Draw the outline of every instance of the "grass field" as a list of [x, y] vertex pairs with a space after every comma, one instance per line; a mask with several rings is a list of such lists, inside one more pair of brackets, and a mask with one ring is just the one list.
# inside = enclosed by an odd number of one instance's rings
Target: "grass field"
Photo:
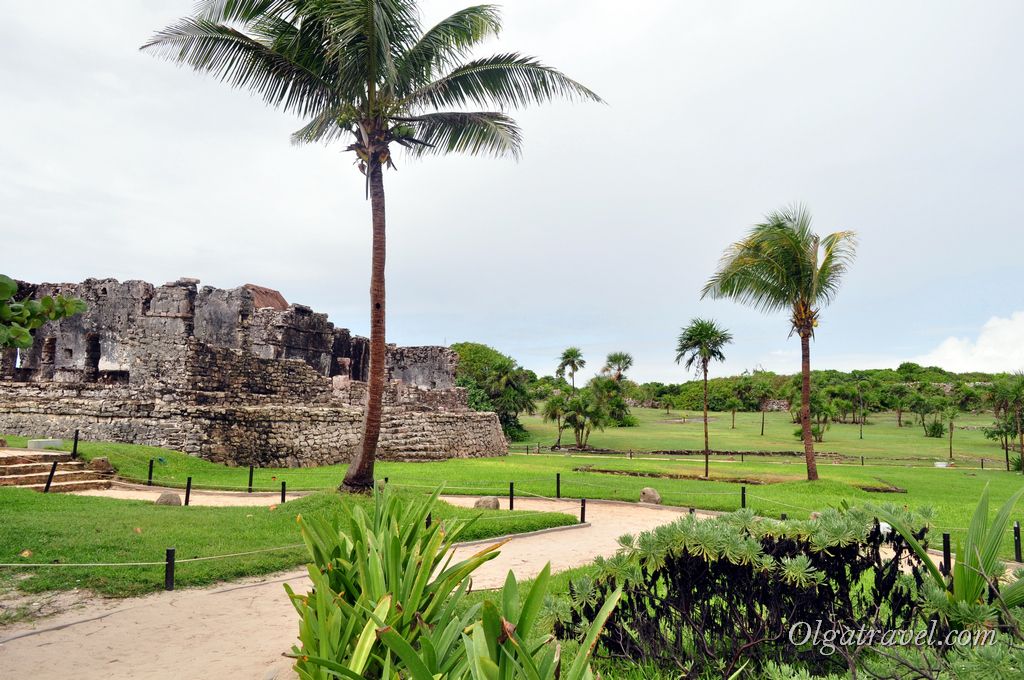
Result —
[[[231, 554], [292, 545], [284, 550], [177, 564], [175, 580], [178, 587], [201, 586], [219, 581], [283, 570], [305, 563], [308, 557], [296, 524], [296, 516], [330, 516], [351, 511], [349, 504], [371, 504], [370, 497], [343, 497], [330, 492], [318, 493], [273, 507], [167, 507], [147, 502], [58, 494], [44, 495], [34, 491], [0, 487], [0, 506], [5, 520], [0, 524], [0, 563], [110, 563], [163, 561], [166, 548], [176, 547], [176, 560]], [[108, 595], [129, 597], [163, 587], [163, 565], [156, 566], [0, 568], [0, 577], [28, 592], [85, 588]], [[464, 510], [441, 502], [433, 516], [435, 520], [480, 518], [465, 533], [465, 541], [575, 523], [573, 516], [557, 513]]]

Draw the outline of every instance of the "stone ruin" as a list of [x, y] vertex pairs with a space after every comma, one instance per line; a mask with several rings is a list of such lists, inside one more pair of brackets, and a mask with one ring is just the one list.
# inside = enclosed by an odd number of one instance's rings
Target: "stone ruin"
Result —
[[[0, 349], [0, 433], [70, 437], [77, 428], [83, 438], [167, 447], [226, 464], [270, 466], [315, 466], [349, 461], [360, 443], [369, 365], [369, 340], [332, 325], [325, 316], [303, 305], [289, 304], [277, 291], [252, 285], [227, 290], [199, 285], [195, 279], [184, 279], [158, 287], [145, 282], [89, 279], [79, 284], [19, 284], [18, 297], [62, 294], [83, 299], [89, 307], [86, 313], [40, 327], [29, 350]], [[389, 347], [386, 367], [388, 378], [378, 455], [383, 459], [418, 460], [507, 454], [507, 446], [496, 414], [471, 411], [464, 390], [455, 386], [456, 353], [446, 347]]]

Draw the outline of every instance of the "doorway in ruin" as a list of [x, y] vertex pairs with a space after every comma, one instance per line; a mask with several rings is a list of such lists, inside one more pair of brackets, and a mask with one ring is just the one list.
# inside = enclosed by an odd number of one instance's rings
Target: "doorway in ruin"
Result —
[[86, 382], [95, 382], [99, 376], [100, 346], [100, 339], [98, 333], [88, 333], [85, 339], [85, 363], [83, 373], [83, 377]]

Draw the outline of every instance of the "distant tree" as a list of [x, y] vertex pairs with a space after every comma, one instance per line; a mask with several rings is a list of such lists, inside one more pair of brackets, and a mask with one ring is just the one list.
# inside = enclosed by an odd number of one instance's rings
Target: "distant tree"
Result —
[[465, 342], [450, 346], [460, 358], [456, 372], [457, 385], [467, 389], [470, 406], [476, 410], [496, 412], [506, 437], [513, 441], [521, 441], [527, 434], [519, 420], [520, 413], [531, 413], [534, 409], [534, 403], [536, 375], [532, 372], [521, 367], [510, 357], [484, 344]]
[[751, 394], [752, 398], [756, 400], [758, 409], [761, 413], [761, 426], [760, 435], [764, 437], [765, 421], [765, 416], [767, 401], [773, 396], [773, 388], [771, 380], [761, 372], [755, 372], [753, 382], [752, 380]]
[[733, 396], [728, 398], [725, 403], [726, 410], [730, 411], [731, 415], [731, 429], [735, 429], [736, 413], [739, 410], [743, 408], [743, 402], [737, 397]]
[[608, 414], [602, 403], [590, 388], [585, 388], [573, 394], [566, 404], [564, 424], [573, 430], [575, 442], [577, 449], [586, 449], [589, 442], [589, 436], [595, 428], [603, 430], [609, 419]]
[[614, 352], [607, 355], [606, 363], [604, 368], [605, 372], [609, 372], [616, 381], [621, 381], [624, 373], [632, 367], [634, 361], [632, 356], [626, 352]]
[[8, 276], [0, 274], [0, 348], [8, 348], [29, 349], [33, 343], [33, 332], [47, 322], [55, 321], [75, 315], [85, 311], [86, 305], [82, 300], [58, 295], [32, 299], [26, 298], [17, 301], [18, 284]]
[[586, 366], [586, 361], [582, 355], [582, 351], [577, 347], [569, 347], [562, 353], [556, 372], [556, 377], [564, 377], [567, 371], [569, 373], [572, 389], [575, 394], [576, 389], [574, 378], [576, 373]]
[[704, 287], [701, 297], [730, 298], [767, 312], [786, 311], [790, 312], [790, 329], [800, 337], [802, 362], [801, 407], [801, 423], [808, 480], [818, 480], [810, 415], [810, 341], [818, 325], [820, 309], [832, 301], [838, 293], [841, 281], [854, 257], [856, 245], [854, 231], [839, 231], [821, 238], [811, 231], [811, 215], [803, 206], [797, 206], [768, 214], [764, 223], [755, 226], [746, 238], [732, 245], [724, 255], [718, 269]]
[[617, 380], [612, 376], [598, 375], [591, 379], [588, 386], [604, 412], [607, 416], [607, 424], [613, 424], [620, 427], [626, 427], [636, 425], [635, 421], [630, 414], [625, 398], [624, 382]]
[[557, 438], [554, 447], [556, 450], [561, 448], [561, 437], [566, 426], [564, 422], [567, 410], [568, 400], [565, 395], [559, 394], [549, 397], [544, 403], [542, 410], [542, 416], [545, 422], [555, 422], [557, 429]]
[[894, 383], [887, 388], [885, 397], [889, 407], [895, 411], [897, 416], [897, 424], [899, 428], [903, 427], [902, 419], [903, 411], [908, 407], [908, 401], [911, 391], [910, 387], [905, 383]]
[[949, 432], [948, 433], [949, 459], [953, 461], [953, 449], [954, 421], [960, 416], [960, 409], [954, 404], [950, 404], [942, 411], [943, 420], [948, 423]]
[[1010, 471], [1010, 459], [1009, 455], [1010, 443], [1016, 436], [1016, 428], [1013, 419], [1010, 415], [997, 416], [995, 422], [991, 426], [983, 428], [983, 433], [986, 438], [996, 441], [1004, 451], [1005, 461], [1007, 471]]
[[708, 393], [708, 367], [711, 361], [725, 361], [723, 348], [733, 340], [731, 334], [717, 325], [713, 320], [694, 318], [687, 327], [682, 329], [678, 339], [676, 351], [676, 364], [683, 362], [687, 370], [696, 366], [700, 368], [703, 378], [703, 414], [704, 438], [705, 477], [709, 477]]

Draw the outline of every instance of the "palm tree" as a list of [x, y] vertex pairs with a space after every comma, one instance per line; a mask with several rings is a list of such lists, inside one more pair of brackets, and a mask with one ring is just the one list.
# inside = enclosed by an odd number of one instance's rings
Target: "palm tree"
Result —
[[555, 422], [558, 433], [554, 449], [559, 450], [561, 442], [561, 437], [565, 428], [564, 420], [567, 412], [568, 400], [563, 394], [554, 394], [545, 402], [542, 408], [542, 417], [545, 422]]
[[818, 479], [809, 411], [810, 391], [810, 341], [818, 325], [820, 310], [835, 298], [842, 279], [855, 255], [856, 241], [854, 231], [839, 231], [821, 238], [811, 231], [811, 216], [805, 207], [798, 205], [768, 214], [764, 222], [755, 226], [744, 239], [735, 243], [725, 252], [718, 269], [703, 288], [702, 297], [731, 298], [767, 312], [786, 311], [790, 313], [791, 334], [798, 334], [801, 343], [802, 371], [800, 419], [809, 481]]
[[[385, 199], [382, 170], [394, 167], [391, 143], [404, 147], [413, 156], [458, 152], [518, 157], [521, 147], [520, 128], [503, 110], [560, 98], [601, 101], [592, 91], [532, 57], [510, 52], [482, 58], [469, 58], [472, 48], [500, 32], [499, 10], [490, 4], [461, 9], [424, 32], [415, 0], [200, 0], [194, 14], [158, 32], [142, 49], [220, 78], [233, 86], [255, 91], [266, 103], [309, 121], [292, 136], [295, 143], [349, 139], [347, 150], [355, 153], [371, 206], [372, 240], [370, 299], [370, 368], [361, 446], [346, 475], [342, 489], [364, 492], [372, 487], [374, 463], [381, 422], [386, 360], [385, 321]], [[484, 111], [464, 111], [464, 106], [494, 107]]]
[[621, 381], [624, 373], [631, 368], [634, 362], [633, 358], [628, 352], [613, 352], [608, 355], [605, 363], [604, 371], [612, 374], [613, 379], [617, 382]]
[[708, 367], [711, 360], [724, 361], [725, 357], [723, 351], [724, 346], [732, 341], [731, 334], [717, 325], [713, 320], [694, 318], [687, 327], [683, 328], [678, 338], [676, 364], [685, 361], [685, 368], [692, 369], [696, 363], [703, 373], [703, 409], [705, 477], [709, 477], [709, 449], [708, 414]]
[[557, 377], [563, 378], [568, 370], [570, 376], [573, 392], [576, 392], [574, 380], [575, 374], [586, 366], [586, 361], [582, 356], [582, 351], [577, 347], [568, 347], [562, 354], [556, 372]]

